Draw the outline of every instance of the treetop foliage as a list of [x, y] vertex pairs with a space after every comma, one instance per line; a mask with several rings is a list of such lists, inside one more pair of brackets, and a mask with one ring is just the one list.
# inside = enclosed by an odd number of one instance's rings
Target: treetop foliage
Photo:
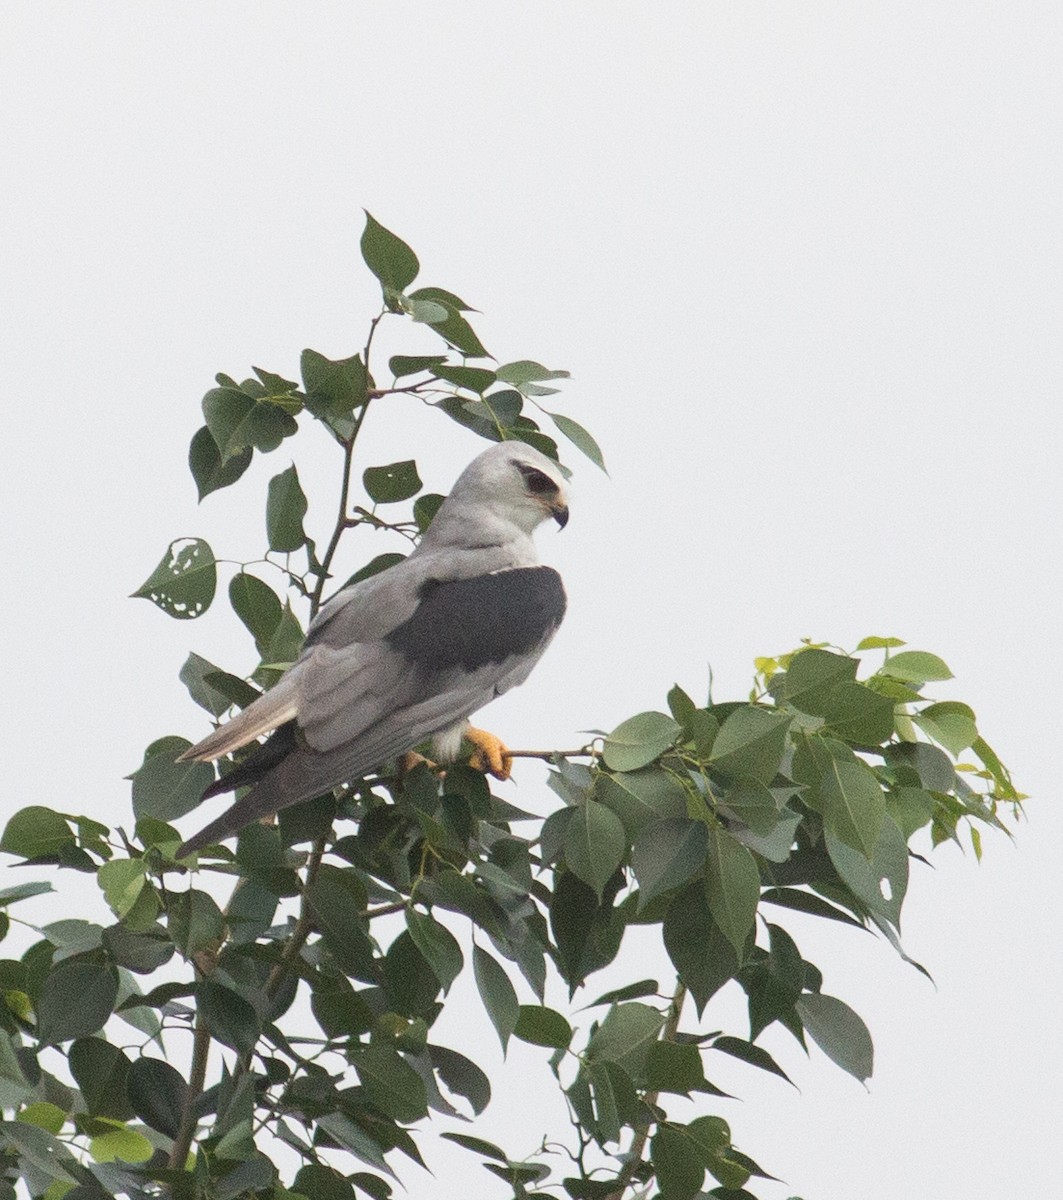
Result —
[[[980, 831], [1023, 800], [965, 704], [933, 698], [931, 685], [952, 678], [942, 659], [887, 637], [868, 637], [851, 650], [806, 641], [791, 653], [757, 659], [754, 687], [746, 699], [693, 698], [678, 687], [587, 745], [548, 754], [555, 808], [544, 820], [494, 795], [485, 776], [461, 763], [441, 775], [422, 765], [400, 779], [388, 768], [244, 829], [236, 842], [177, 861], [177, 820], [194, 809], [216, 769], [175, 760], [192, 743], [176, 733], [153, 740], [131, 777], [132, 821], [126, 828], [32, 804], [8, 819], [0, 849], [22, 864], [96, 875], [104, 920], [71, 917], [43, 926], [20, 957], [0, 960], [0, 1200], [21, 1180], [34, 1198], [96, 1200], [112, 1197], [388, 1198], [404, 1157], [423, 1164], [420, 1145], [435, 1126], [498, 1179], [497, 1194], [603, 1200], [637, 1193], [686, 1200], [699, 1194], [741, 1200], [766, 1172], [733, 1142], [712, 1077], [722, 1055], [788, 1080], [758, 1038], [774, 1022], [863, 1082], [874, 1068], [871, 1034], [784, 927], [788, 911], [876, 931], [898, 952], [913, 840], [929, 833], [929, 846], [967, 836], [980, 857]], [[270, 688], [299, 652], [307, 620], [337, 587], [391, 567], [399, 553], [373, 556], [346, 582], [332, 573], [341, 540], [385, 528], [416, 544], [444, 498], [425, 491], [415, 458], [355, 467], [359, 434], [379, 398], [407, 394], [485, 440], [520, 439], [558, 460], [557, 435], [604, 470], [598, 442], [551, 400], [567, 373], [525, 358], [496, 366], [470, 324], [471, 306], [442, 287], [415, 288], [420, 262], [406, 244], [367, 214], [360, 250], [383, 295], [361, 350], [339, 361], [305, 349], [296, 381], [259, 367], [244, 381], [218, 374], [188, 453], [200, 500], [240, 482], [253, 458], [322, 430], [338, 447], [339, 518], [312, 513], [294, 464], [267, 483], [263, 549], [221, 560], [203, 537], [175, 539], [136, 593], [178, 620], [201, 619], [222, 590], [260, 661], [246, 677], [191, 652], [178, 675], [193, 700], [217, 722]], [[467, 1133], [491, 1100], [491, 1084], [471, 1045], [443, 1046], [432, 1033], [454, 982], [468, 967], [503, 1052], [514, 1038], [540, 1048], [572, 1122], [526, 1157]], [[624, 955], [626, 933], [649, 925], [661, 938], [672, 979], [636, 978], [587, 1002], [588, 980]], [[384, 319], [419, 323], [440, 338], [439, 353], [374, 357], [376, 333]], [[733, 981], [748, 997], [748, 1029], [720, 1031], [705, 1016], [715, 994]], [[0, 938], [36, 897], [54, 888], [47, 877], [0, 891]], [[546, 1004], [549, 980], [561, 980], [572, 1006]]]

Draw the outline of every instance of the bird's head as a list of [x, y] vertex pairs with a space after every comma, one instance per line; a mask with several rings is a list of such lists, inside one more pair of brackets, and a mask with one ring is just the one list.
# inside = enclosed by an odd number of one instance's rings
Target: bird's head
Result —
[[466, 505], [484, 506], [495, 517], [512, 524], [529, 534], [543, 521], [551, 517], [563, 528], [569, 516], [566, 480], [558, 464], [527, 444], [517, 441], [505, 441], [494, 445], [480, 454], [468, 465], [454, 485], [449, 500]]

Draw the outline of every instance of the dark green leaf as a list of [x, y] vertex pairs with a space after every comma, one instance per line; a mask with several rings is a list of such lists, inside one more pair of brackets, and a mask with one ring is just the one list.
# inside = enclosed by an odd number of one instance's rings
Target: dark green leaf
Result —
[[899, 787], [890, 790], [886, 797], [887, 813], [897, 825], [906, 839], [910, 838], [916, 831], [930, 822], [934, 814], [935, 806], [934, 797], [924, 789], [913, 787]]
[[661, 1123], [650, 1142], [650, 1156], [662, 1200], [693, 1200], [699, 1191], [705, 1175], [705, 1167], [689, 1138], [677, 1128]]
[[791, 717], [760, 708], [743, 705], [734, 710], [723, 723], [714, 741], [710, 761], [714, 768], [731, 777], [750, 779], [770, 784], [779, 770], [785, 746], [787, 731], [791, 723]]
[[298, 1197], [305, 1197], [305, 1200], [355, 1200], [354, 1187], [336, 1169], [318, 1164], [309, 1164], [301, 1167], [292, 1184], [292, 1195], [286, 1196], [283, 1200], [294, 1200]]
[[572, 1030], [566, 1019], [555, 1010], [539, 1005], [521, 1005], [514, 1033], [517, 1038], [530, 1044], [559, 1049], [566, 1049], [572, 1038]]
[[203, 676], [203, 683], [231, 704], [244, 709], [261, 697], [262, 693], [257, 688], [231, 673], [219, 670], [207, 671]]
[[324, 941], [336, 962], [345, 973], [368, 982], [376, 982], [377, 974], [373, 951], [362, 915], [366, 906], [366, 894], [355, 872], [325, 864], [319, 870], [306, 892]]
[[208, 427], [204, 424], [193, 437], [189, 449], [189, 468], [195, 482], [200, 501], [212, 492], [233, 484], [245, 473], [253, 458], [253, 449], [249, 446], [230, 456], [224, 463], [216, 441]]
[[657, 994], [660, 991], [658, 981], [653, 979], [645, 979], [604, 993], [584, 1007], [593, 1007], [604, 1004], [612, 1004], [618, 1002]]
[[160, 926], [156, 925], [150, 932], [135, 932], [121, 922], [103, 930], [102, 944], [115, 962], [121, 967], [139, 974], [151, 974], [174, 956], [175, 948]]
[[200, 980], [196, 987], [200, 1015], [213, 1038], [242, 1054], [251, 1053], [259, 1034], [259, 1023], [254, 1009], [250, 1003], [234, 991], [213, 979]]
[[817, 993], [805, 993], [798, 1001], [796, 1007], [806, 1030], [824, 1053], [843, 1069], [862, 1082], [871, 1077], [873, 1069], [873, 1047], [871, 1037], [862, 1019], [844, 1002], [834, 997]]
[[472, 952], [475, 978], [482, 1001], [500, 1040], [505, 1055], [509, 1039], [515, 1030], [520, 1013], [520, 1005], [514, 988], [504, 968], [489, 954], [477, 945]]
[[233, 610], [254, 638], [259, 653], [264, 654], [280, 623], [282, 612], [281, 601], [270, 587], [257, 577], [242, 571], [231, 578], [229, 586], [229, 599]]
[[881, 787], [872, 771], [861, 762], [846, 763], [833, 760], [821, 780], [819, 792], [826, 827], [843, 841], [870, 858], [881, 831], [885, 813], [885, 798]]
[[366, 403], [368, 383], [365, 367], [359, 356], [334, 361], [309, 348], [302, 352], [300, 365], [304, 388], [307, 394], [307, 407], [314, 416], [329, 423], [340, 433], [343, 419], [348, 419], [353, 410]]
[[15, 885], [4, 889], [0, 889], [0, 907], [5, 907], [10, 904], [24, 899], [54, 891], [53, 885], [44, 881], [35, 881]]
[[217, 949], [225, 933], [225, 918], [214, 899], [206, 892], [196, 889], [189, 890], [169, 895], [167, 902], [168, 931], [175, 947], [186, 959], [191, 959], [201, 951]]
[[125, 1121], [135, 1115], [127, 1096], [127, 1077], [131, 1064], [129, 1059], [121, 1049], [100, 1038], [86, 1037], [74, 1041], [70, 1047], [68, 1057], [71, 1072], [91, 1115]]
[[651, 711], [638, 714], [623, 722], [607, 735], [603, 747], [603, 759], [607, 767], [614, 771], [625, 772], [638, 770], [656, 759], [675, 742], [681, 731], [680, 725], [667, 714]]
[[435, 367], [433, 373], [439, 378], [466, 390], [481, 395], [497, 381], [495, 372], [484, 368], [463, 366], [456, 366], [448, 364], [440, 364]]
[[446, 360], [446, 355], [412, 356], [397, 355], [389, 358], [389, 369], [395, 378], [399, 378], [430, 370], [438, 364], [442, 363]]
[[746, 941], [754, 923], [760, 891], [760, 877], [755, 861], [748, 849], [722, 829], [711, 829], [709, 833], [709, 847], [706, 862], [706, 887], [709, 905], [714, 920], [742, 960]]
[[269, 400], [256, 400], [242, 391], [224, 387], [210, 390], [204, 397], [202, 404], [205, 421], [218, 449], [222, 464], [227, 465], [234, 456], [239, 456], [253, 448], [265, 453], [275, 450], [285, 438], [297, 433], [298, 425], [293, 416], [280, 405]]
[[232, 702], [229, 697], [206, 682], [206, 676], [222, 673], [216, 665], [194, 653], [190, 653], [179, 673], [179, 678], [185, 685], [192, 699], [215, 718], [220, 718], [231, 706]]
[[431, 916], [411, 907], [406, 909], [406, 922], [408, 931], [415, 944], [432, 969], [445, 992], [463, 968], [464, 960], [459, 944], [449, 931]]
[[788, 1082], [792, 1082], [767, 1051], [752, 1042], [729, 1036], [723, 1036], [715, 1039], [712, 1045], [712, 1049], [720, 1051], [749, 1064], [779, 1076]]
[[179, 1131], [184, 1110], [189, 1098], [189, 1086], [179, 1072], [165, 1061], [145, 1056], [134, 1061], [129, 1069], [127, 1083], [129, 1101], [138, 1117], [149, 1126], [168, 1137], [175, 1138]]
[[906, 742], [887, 746], [884, 752], [886, 763], [897, 771], [899, 784], [920, 787], [932, 792], [950, 793], [956, 786], [956, 773], [947, 755], [937, 747], [922, 743]]
[[488, 352], [460, 312], [471, 311], [451, 294], [440, 288], [427, 287], [418, 289], [408, 295], [410, 300], [427, 300], [439, 303], [447, 310], [448, 315], [445, 321], [433, 321], [430, 327], [450, 345], [470, 357], [487, 357]]
[[588, 1061], [602, 1060], [615, 1062], [637, 1082], [642, 1080], [645, 1064], [651, 1048], [657, 1040], [665, 1019], [656, 1008], [636, 1002], [626, 1002], [613, 1007], [589, 1040], [586, 1054]]
[[[74, 834], [66, 820], [59, 814], [45, 806], [34, 805], [19, 810], [9, 820], [0, 839], [0, 850], [25, 859], [52, 858], [65, 846], [74, 843]], [[21, 896], [10, 896], [11, 900], [25, 898]]]
[[494, 1144], [472, 1136], [457, 1133], [445, 1132], [440, 1136], [470, 1151], [495, 1160], [502, 1163], [508, 1162], [508, 1158], [502, 1149]]
[[428, 493], [418, 497], [413, 506], [414, 518], [422, 534], [427, 530], [446, 497], [433, 493]]
[[368, 563], [357, 571], [344, 583], [343, 588], [348, 587], [364, 579], [374, 576], [404, 560], [406, 555], [396, 552], [388, 552], [375, 557]]
[[657, 896], [681, 886], [704, 868], [708, 847], [708, 829], [704, 823], [681, 816], [654, 821], [643, 826], [635, 840], [632, 855], [632, 866], [640, 887], [639, 908]]
[[427, 1050], [434, 1068], [449, 1091], [468, 1100], [477, 1116], [481, 1114], [490, 1102], [491, 1092], [489, 1080], [482, 1070], [473, 1062], [463, 1055], [443, 1046], [429, 1044]]
[[361, 238], [361, 253], [366, 264], [379, 281], [386, 292], [403, 293], [418, 275], [419, 265], [416, 255], [408, 245], [378, 222], [366, 211], [366, 222]]
[[624, 828], [619, 818], [604, 804], [590, 800], [576, 808], [567, 825], [564, 836], [564, 853], [567, 866], [601, 898], [603, 890], [623, 859], [627, 843]]
[[881, 830], [870, 859], [833, 835], [830, 830], [826, 830], [826, 846], [831, 859], [839, 874], [851, 891], [873, 911], [899, 926], [901, 909], [908, 883], [908, 852], [904, 836], [888, 814], [883, 821]]
[[296, 467], [292, 465], [271, 479], [268, 486], [266, 521], [269, 548], [276, 552], [294, 552], [304, 545], [306, 538], [303, 522], [308, 506], [307, 500], [299, 481]]
[[623, 772], [611, 775], [603, 771], [597, 774], [594, 784], [596, 798], [613, 810], [623, 823], [629, 840], [633, 840], [644, 826], [659, 819], [685, 817], [687, 812], [686, 792], [673, 774], [656, 766], [648, 766], [635, 772]]
[[210, 606], [216, 590], [217, 575], [214, 555], [208, 543], [200, 539], [187, 538], [174, 540], [152, 575], [131, 595], [149, 599], [169, 615], [178, 619], [191, 619], [201, 616]]
[[371, 1102], [396, 1120], [403, 1122], [414, 1121], [427, 1114], [427, 1098], [424, 1082], [413, 1068], [390, 1046], [371, 1044], [350, 1050], [350, 1058]]
[[657, 1040], [650, 1048], [644, 1068], [644, 1083], [647, 1089], [654, 1091], [665, 1091], [681, 1094], [688, 1094], [706, 1083], [699, 1049], [695, 1044]]
[[834, 920], [861, 928], [861, 924], [848, 914], [832, 905], [815, 894], [794, 888], [773, 888], [762, 892], [761, 901], [774, 904], [813, 915]]
[[384, 466], [367, 468], [363, 474], [363, 483], [366, 491], [374, 503], [390, 503], [409, 499], [420, 491], [423, 485], [417, 471], [416, 464], [413, 460], [406, 460]]
[[118, 973], [112, 965], [68, 960], [55, 966], [46, 977], [36, 1006], [38, 1037], [43, 1045], [57, 1045], [62, 1042], [96, 1033], [112, 1015], [118, 994]]
[[215, 780], [214, 770], [209, 764], [190, 762], [179, 763], [175, 761], [178, 754], [192, 745], [184, 739], [174, 739], [174, 747], [146, 758], [142, 766], [131, 776], [133, 809], [138, 818], [151, 817], [167, 820], [175, 819], [189, 812], [200, 803], [203, 791]]
[[690, 991], [700, 1012], [708, 1001], [738, 970], [739, 960], [734, 948], [713, 920], [703, 884], [700, 880], [688, 885], [670, 904], [663, 925], [663, 938], [666, 950], [680, 978]]

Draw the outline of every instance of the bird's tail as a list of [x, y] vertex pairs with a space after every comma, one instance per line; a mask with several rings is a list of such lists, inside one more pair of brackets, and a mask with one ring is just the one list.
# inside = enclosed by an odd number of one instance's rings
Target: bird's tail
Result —
[[297, 716], [297, 704], [294, 686], [286, 686], [286, 680], [282, 680], [276, 687], [255, 701], [238, 715], [182, 754], [177, 761], [198, 761], [205, 762], [215, 760], [249, 743], [263, 734], [272, 731]]

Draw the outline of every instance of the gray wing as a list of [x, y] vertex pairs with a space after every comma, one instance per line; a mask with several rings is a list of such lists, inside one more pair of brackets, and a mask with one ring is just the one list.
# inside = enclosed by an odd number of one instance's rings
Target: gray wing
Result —
[[297, 724], [301, 744], [222, 817], [182, 847], [182, 854], [225, 836], [254, 820], [365, 774], [436, 733], [454, 725], [526, 678], [554, 635], [566, 608], [560, 576], [550, 568], [538, 566], [511, 569], [462, 579], [426, 580], [415, 595], [413, 612], [378, 640], [347, 646], [331, 644], [339, 624], [321, 632], [292, 671], [298, 685]]

